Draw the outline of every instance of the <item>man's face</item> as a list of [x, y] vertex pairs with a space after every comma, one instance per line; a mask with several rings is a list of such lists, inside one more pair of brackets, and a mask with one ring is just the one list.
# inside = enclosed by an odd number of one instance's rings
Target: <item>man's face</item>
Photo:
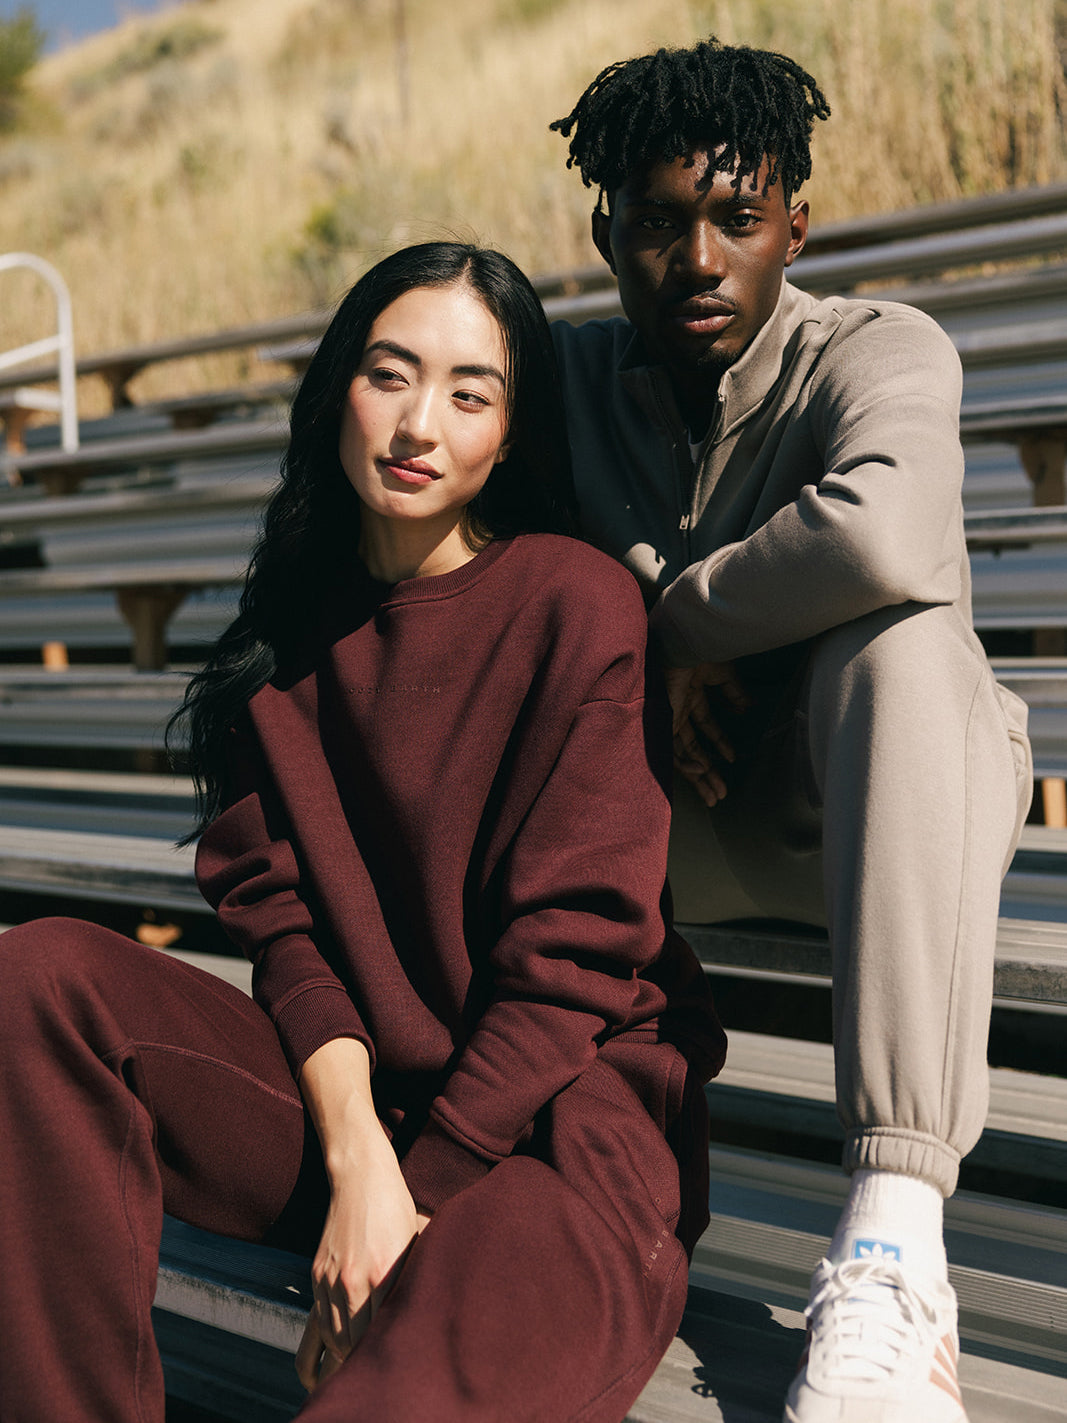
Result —
[[744, 351], [775, 310], [784, 270], [802, 249], [807, 233], [808, 205], [802, 201], [788, 209], [780, 181], [763, 191], [768, 166], [765, 160], [757, 173], [745, 176], [739, 192], [735, 191], [735, 173], [715, 168], [716, 152], [700, 147], [687, 155], [634, 172], [611, 197], [610, 213], [593, 213], [593, 238], [600, 252], [617, 276], [623, 309], [642, 337], [651, 358], [667, 367], [685, 404], [713, 397], [721, 375]]

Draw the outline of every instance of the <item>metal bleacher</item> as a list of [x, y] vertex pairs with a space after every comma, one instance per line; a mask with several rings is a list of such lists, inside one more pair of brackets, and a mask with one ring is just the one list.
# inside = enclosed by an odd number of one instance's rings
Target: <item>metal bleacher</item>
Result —
[[[287, 382], [131, 409], [129, 382], [148, 363], [232, 345], [267, 347], [298, 368], [325, 319], [316, 315], [80, 360], [80, 378], [105, 378], [118, 403], [114, 414], [85, 428], [78, 452], [61, 451], [53, 427], [33, 427], [0, 461], [0, 917], [7, 923], [45, 912], [77, 912], [111, 924], [248, 986], [248, 966], [228, 954], [192, 879], [192, 849], [173, 846], [191, 823], [191, 785], [163, 756], [162, 730], [199, 655], [233, 615], [242, 567], [286, 437], [276, 402]], [[944, 324], [964, 359], [965, 502], [977, 628], [989, 642], [998, 676], [1028, 700], [1037, 774], [1051, 789], [1028, 826], [1003, 888], [995, 983], [997, 1032], [1026, 1039], [1025, 1064], [993, 1067], [990, 1116], [966, 1186], [946, 1207], [950, 1264], [961, 1305], [962, 1381], [972, 1423], [1040, 1423], [1067, 1415], [1067, 1075], [1062, 1046], [1067, 1004], [1067, 827], [1046, 820], [1067, 771], [1067, 513], [1062, 461], [1067, 430], [1067, 185], [831, 226], [816, 231], [790, 279], [813, 290], [859, 290], [915, 303]], [[831, 1230], [846, 1182], [832, 1160], [839, 1147], [828, 1042], [787, 1037], [762, 1023], [734, 1028], [729, 1065], [713, 1089], [712, 1222], [692, 1265], [690, 1306], [680, 1335], [630, 1417], [636, 1423], [763, 1423], [776, 1418], [800, 1349], [807, 1280]], [[301, 1399], [290, 1360], [307, 1304], [307, 1261], [211, 1238], [168, 1221], [157, 1298], [157, 1329], [172, 1394], [230, 1419], [289, 1419]], [[826, 936], [802, 925], [684, 926], [725, 1004], [798, 993], [817, 1019], [829, 989]], [[550, 316], [573, 321], [618, 312], [615, 289], [602, 270], [545, 278], [538, 287]], [[0, 392], [46, 379], [42, 367], [0, 377]], [[44, 645], [62, 645], [71, 665], [41, 666]]]

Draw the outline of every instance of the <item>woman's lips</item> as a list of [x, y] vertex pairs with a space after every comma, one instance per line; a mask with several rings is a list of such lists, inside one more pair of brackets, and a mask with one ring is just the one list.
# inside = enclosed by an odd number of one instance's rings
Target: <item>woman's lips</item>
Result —
[[426, 485], [440, 477], [438, 471], [431, 466], [421, 461], [402, 461], [380, 460], [379, 465], [400, 482], [413, 485]]

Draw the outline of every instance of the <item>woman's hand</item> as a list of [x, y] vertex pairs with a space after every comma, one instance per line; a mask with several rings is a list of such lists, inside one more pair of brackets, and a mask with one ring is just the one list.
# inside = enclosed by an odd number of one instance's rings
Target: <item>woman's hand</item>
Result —
[[429, 1221], [417, 1212], [391, 1145], [376, 1116], [370, 1096], [369, 1064], [365, 1048], [354, 1039], [338, 1039], [324, 1045], [305, 1064], [299, 1081], [322, 1143], [332, 1193], [329, 1211], [312, 1268], [314, 1303], [297, 1355], [297, 1373], [308, 1391], [334, 1371], [359, 1342], [397, 1277], [413, 1241]]

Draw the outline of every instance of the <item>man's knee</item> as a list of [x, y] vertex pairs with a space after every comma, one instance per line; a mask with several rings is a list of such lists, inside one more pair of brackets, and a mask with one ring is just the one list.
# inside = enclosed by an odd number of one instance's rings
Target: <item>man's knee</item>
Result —
[[897, 749], [909, 755], [926, 746], [961, 745], [973, 717], [976, 699], [984, 685], [992, 686], [992, 676], [978, 641], [962, 627], [950, 607], [909, 605], [883, 609], [828, 631], [813, 643], [804, 702], [815, 757], [833, 753], [835, 745], [863, 746], [873, 755]]

